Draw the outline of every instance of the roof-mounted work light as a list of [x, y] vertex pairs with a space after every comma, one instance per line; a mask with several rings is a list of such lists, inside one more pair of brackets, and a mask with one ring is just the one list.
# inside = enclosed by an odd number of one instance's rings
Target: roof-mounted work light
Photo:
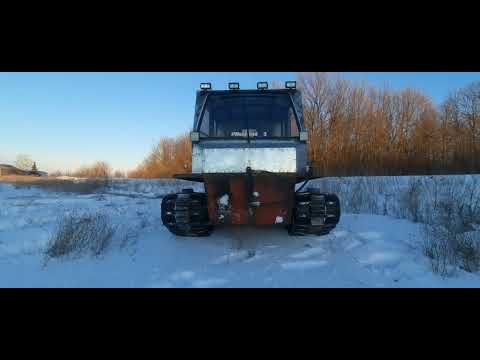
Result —
[[227, 86], [229, 86], [229, 90], [239, 90], [240, 88], [240, 84], [237, 82], [232, 82]]
[[257, 89], [260, 90], [264, 90], [268, 89], [268, 82], [258, 82], [257, 85]]
[[200, 89], [203, 90], [211, 90], [212, 86], [211, 87], [211, 83], [201, 83], [200, 85]]
[[290, 89], [296, 89], [296, 81], [287, 81], [285, 84], [285, 88]]

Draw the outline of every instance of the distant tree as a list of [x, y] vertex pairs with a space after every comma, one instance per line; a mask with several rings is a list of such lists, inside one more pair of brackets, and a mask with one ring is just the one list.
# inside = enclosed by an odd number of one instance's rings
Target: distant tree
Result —
[[34, 162], [29, 155], [23, 154], [19, 154], [16, 159], [15, 164], [16, 167], [22, 170], [29, 171], [31, 170], [34, 164]]
[[125, 178], [126, 176], [126, 175], [123, 171], [119, 170], [116, 170], [114, 174], [114, 177], [117, 178]]
[[55, 171], [50, 174], [50, 176], [55, 177], [59, 177], [63, 175], [62, 171], [58, 170]]
[[151, 151], [140, 165], [134, 170], [129, 172], [128, 176], [132, 178], [159, 178], [170, 177], [174, 174], [191, 172], [192, 147], [189, 136], [187, 133], [174, 138], [164, 137], [153, 147]]
[[36, 164], [36, 162], [34, 162], [31, 170], [33, 173], [37, 173], [38, 171]]
[[408, 88], [395, 91], [386, 88], [375, 88], [367, 84], [348, 81], [340, 76], [323, 73], [304, 73], [299, 75], [298, 84], [303, 93], [304, 124], [309, 133], [309, 158], [316, 175], [381, 175], [420, 172], [432, 172], [442, 166], [441, 149], [443, 140], [445, 144], [445, 154], [449, 151], [446, 147], [449, 131], [440, 132], [442, 124], [434, 105], [429, 98], [417, 90]]
[[99, 161], [89, 166], [84, 166], [74, 172], [73, 175], [77, 177], [98, 178], [110, 178], [112, 174], [112, 168], [107, 162], [103, 161]]

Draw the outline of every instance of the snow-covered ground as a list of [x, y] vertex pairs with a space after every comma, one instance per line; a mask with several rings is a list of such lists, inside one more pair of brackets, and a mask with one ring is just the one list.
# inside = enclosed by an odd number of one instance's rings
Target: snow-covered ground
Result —
[[[169, 233], [160, 222], [160, 198], [167, 193], [177, 191], [186, 186], [185, 182], [172, 180], [166, 181], [118, 180], [107, 191], [88, 195], [49, 192], [34, 188], [19, 188], [0, 182], [0, 287], [465, 287], [480, 287], [480, 276], [459, 270], [454, 276], [443, 278], [432, 273], [428, 259], [422, 253], [422, 228], [420, 224], [388, 216], [367, 214], [344, 214], [336, 230], [327, 236], [289, 237], [282, 226], [266, 228], [218, 228], [210, 238], [178, 238]], [[54, 259], [45, 264], [43, 252], [57, 221], [58, 217], [75, 209], [81, 212], [103, 212], [109, 214], [118, 229], [113, 243], [105, 255], [99, 258], [87, 256], [74, 259]], [[188, 184], [199, 190], [202, 185]], [[379, 213], [391, 213], [380, 208]]]

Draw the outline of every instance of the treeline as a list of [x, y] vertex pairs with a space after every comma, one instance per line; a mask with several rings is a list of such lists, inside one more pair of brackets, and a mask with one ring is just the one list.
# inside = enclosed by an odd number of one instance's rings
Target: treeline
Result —
[[111, 166], [107, 162], [103, 161], [98, 161], [91, 165], [83, 166], [73, 172], [71, 175], [76, 177], [87, 178], [108, 178], [112, 176], [113, 172]]
[[386, 88], [378, 89], [368, 85], [355, 83], [323, 73], [300, 74], [299, 85], [303, 91], [305, 124], [309, 132], [310, 139], [309, 150], [310, 159], [317, 175], [384, 175], [452, 173], [479, 172], [480, 168], [480, 160], [478, 156], [479, 147], [480, 82], [475, 83], [450, 95], [438, 109], [427, 96], [416, 90], [409, 88], [397, 91]]
[[88, 178], [102, 178], [107, 179], [112, 177], [119, 178], [124, 178], [128, 175], [126, 173], [120, 170], [113, 171], [113, 170], [109, 163], [105, 161], [98, 161], [92, 164], [83, 166], [73, 171], [65, 171], [65, 172], [58, 170], [49, 174], [53, 177], [67, 176], [71, 177]]
[[187, 173], [191, 172], [191, 165], [192, 149], [189, 134], [185, 134], [174, 138], [162, 138], [157, 145], [153, 147], [153, 148], [144, 161], [134, 170], [128, 173], [128, 176], [132, 178], [157, 178], [170, 177], [177, 173]]
[[[303, 92], [305, 125], [309, 133], [309, 158], [316, 175], [383, 175], [471, 173], [480, 172], [480, 81], [461, 89], [453, 92], [437, 108], [428, 96], [415, 89], [392, 90], [386, 87], [380, 89], [364, 83], [357, 83], [326, 73], [299, 74], [298, 85]], [[152, 178], [169, 177], [176, 173], [191, 172], [191, 145], [188, 135], [182, 135], [176, 138], [163, 138], [137, 169], [129, 173], [130, 177]]]

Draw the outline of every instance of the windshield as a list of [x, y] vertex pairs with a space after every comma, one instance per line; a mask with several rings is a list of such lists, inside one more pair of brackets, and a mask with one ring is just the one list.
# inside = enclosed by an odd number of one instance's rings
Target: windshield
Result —
[[207, 101], [204, 113], [201, 120], [200, 131], [202, 137], [227, 138], [267, 138], [294, 137], [298, 136], [299, 132], [293, 108], [288, 94], [212, 94]]

